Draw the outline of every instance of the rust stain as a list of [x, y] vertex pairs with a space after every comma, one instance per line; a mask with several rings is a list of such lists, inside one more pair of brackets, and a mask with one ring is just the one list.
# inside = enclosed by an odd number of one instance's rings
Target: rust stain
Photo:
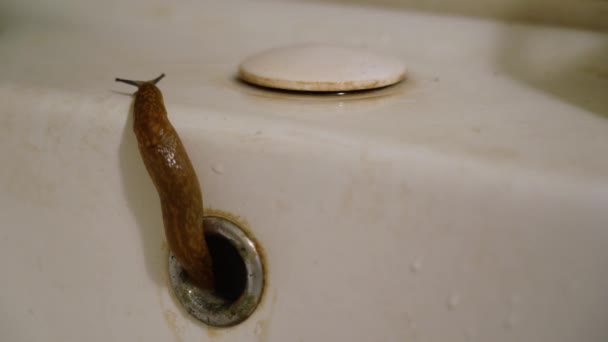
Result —
[[276, 288], [273, 292], [272, 299], [270, 307], [269, 312], [266, 318], [258, 320], [256, 323], [254, 333], [257, 338], [257, 342], [267, 342], [269, 334], [270, 329], [271, 319], [273, 315], [274, 308], [276, 304], [278, 295]]
[[[206, 329], [207, 336], [211, 339], [214, 339], [219, 337], [222, 336], [222, 330], [217, 328], [212, 328], [214, 327], [207, 326]], [[205, 340], [206, 342], [206, 339]]]
[[210, 216], [219, 217], [227, 220], [233, 223], [243, 229], [246, 233], [250, 233], [249, 223], [245, 219], [240, 216], [231, 213], [226, 211], [212, 208], [204, 208], [204, 216]]
[[[229, 221], [241, 228], [252, 240], [255, 244], [261, 259], [263, 267], [265, 283], [264, 288], [259, 306], [260, 308], [264, 303], [268, 286], [268, 271], [266, 257], [266, 253], [259, 242], [252, 233], [248, 223], [244, 218], [226, 211], [210, 208], [204, 208], [204, 216], [210, 216], [219, 217]], [[169, 263], [168, 258], [169, 248], [166, 241], [163, 240], [160, 249], [164, 252], [165, 256], [163, 266], [164, 271], [163, 276], [170, 297], [180, 312], [182, 317], [185, 317], [194, 324], [204, 328], [209, 339], [215, 339], [221, 337], [224, 331], [221, 329], [211, 327], [204, 324], [197, 320], [186, 312], [173, 290], [169, 277]], [[182, 337], [181, 332], [178, 328], [177, 324], [177, 314], [165, 308], [165, 304], [163, 298], [163, 288], [159, 289], [159, 301], [162, 309], [165, 310], [165, 318], [170, 328], [176, 337], [178, 342], [182, 342]], [[273, 294], [272, 307], [276, 303], [277, 293]]]
[[262, 319], [257, 322], [255, 328], [254, 332], [258, 339], [258, 342], [263, 342], [267, 341], [268, 337], [268, 326], [270, 322], [268, 317], [267, 319]]
[[177, 324], [177, 314], [169, 310], [165, 310], [164, 315], [164, 317], [177, 342], [182, 342], [183, 340], [181, 334], [181, 332]]

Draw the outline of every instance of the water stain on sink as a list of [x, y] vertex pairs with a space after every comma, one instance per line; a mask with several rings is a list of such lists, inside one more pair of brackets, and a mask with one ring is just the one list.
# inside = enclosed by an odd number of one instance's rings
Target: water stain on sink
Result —
[[274, 308], [277, 302], [278, 294], [276, 288], [273, 293], [272, 300], [267, 317], [263, 319], [258, 320], [256, 323], [254, 333], [258, 337], [257, 342], [267, 342], [268, 340], [269, 332], [271, 323], [271, 319], [273, 315]]
[[214, 339], [219, 337], [222, 336], [222, 330], [218, 328], [215, 328], [208, 326], [206, 329], [207, 336], [211, 339]]
[[181, 330], [178, 326], [177, 323], [177, 314], [174, 312], [170, 310], [165, 310], [164, 315], [164, 317], [169, 327], [169, 328], [173, 334], [176, 342], [182, 342], [183, 340]]
[[258, 342], [262, 342], [267, 341], [268, 337], [268, 331], [269, 331], [268, 327], [270, 322], [269, 318], [265, 318], [267, 319], [262, 319], [257, 322], [255, 328], [254, 332], [255, 334], [258, 338]]

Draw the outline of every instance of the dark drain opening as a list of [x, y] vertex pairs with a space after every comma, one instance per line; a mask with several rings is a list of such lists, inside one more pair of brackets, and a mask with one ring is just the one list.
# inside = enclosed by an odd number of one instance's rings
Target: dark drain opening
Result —
[[219, 234], [210, 233], [205, 236], [212, 259], [213, 269], [215, 280], [215, 291], [218, 296], [230, 302], [236, 301], [244, 291], [247, 283], [247, 273], [245, 264], [237, 248], [226, 238]]
[[247, 319], [255, 310], [260, 301], [265, 283], [262, 259], [253, 240], [239, 227], [232, 222], [221, 217], [208, 216], [204, 217], [204, 228], [209, 249], [213, 262], [212, 266], [216, 279], [216, 291], [212, 292], [197, 287], [189, 281], [188, 276], [172, 254], [169, 255], [169, 276], [176, 296], [187, 312], [197, 319], [209, 325], [219, 327], [226, 327], [235, 325]]

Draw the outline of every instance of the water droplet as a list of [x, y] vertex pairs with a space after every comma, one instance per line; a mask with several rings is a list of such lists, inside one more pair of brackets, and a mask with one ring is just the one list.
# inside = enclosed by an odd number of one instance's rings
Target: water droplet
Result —
[[415, 274], [419, 273], [421, 271], [422, 267], [422, 262], [420, 259], [416, 259], [415, 261], [410, 264], [410, 271]]
[[212, 170], [217, 174], [224, 174], [224, 168], [222, 164], [215, 164], [212, 166]]
[[460, 297], [458, 294], [454, 293], [450, 295], [447, 300], [447, 308], [450, 310], [452, 310], [456, 308], [460, 303]]

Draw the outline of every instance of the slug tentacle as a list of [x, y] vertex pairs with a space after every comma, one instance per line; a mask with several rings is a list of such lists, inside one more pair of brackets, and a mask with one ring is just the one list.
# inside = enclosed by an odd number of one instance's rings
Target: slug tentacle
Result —
[[115, 78], [115, 81], [124, 83], [139, 87], [145, 83], [150, 83], [154, 85], [156, 85], [159, 81], [165, 77], [165, 73], [163, 73], [154, 79], [149, 81], [138, 81], [125, 79], [119, 78]]
[[179, 136], [168, 119], [161, 92], [155, 85], [165, 76], [162, 74], [151, 81], [135, 81], [116, 78], [116, 82], [121, 82], [136, 86], [133, 129], [136, 135], [141, 156], [160, 197], [164, 226], [168, 244], [173, 254], [196, 285], [211, 290], [215, 287], [211, 258], [204, 235], [203, 224], [203, 205], [202, 194], [197, 176]]

